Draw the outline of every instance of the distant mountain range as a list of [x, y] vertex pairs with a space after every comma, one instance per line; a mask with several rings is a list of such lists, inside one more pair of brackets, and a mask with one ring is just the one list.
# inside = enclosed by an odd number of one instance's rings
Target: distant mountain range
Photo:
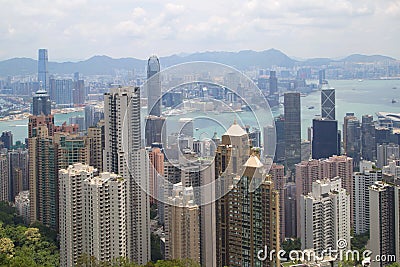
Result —
[[[181, 63], [193, 61], [213, 61], [229, 65], [241, 70], [249, 69], [254, 67], [267, 68], [274, 66], [291, 67], [296, 66], [319, 66], [326, 65], [333, 62], [362, 62], [367, 63], [383, 61], [396, 61], [396, 59], [390, 57], [379, 55], [369, 55], [354, 54], [339, 60], [327, 58], [316, 58], [304, 60], [295, 60], [275, 48], [258, 52], [250, 50], [246, 50], [238, 52], [204, 52], [185, 55], [174, 55], [160, 58], [162, 67], [166, 67]], [[75, 72], [79, 72], [84, 75], [100, 75], [115, 74], [115, 70], [144, 70], [146, 65], [146, 60], [131, 58], [124, 58], [114, 59], [107, 56], [95, 56], [86, 60], [77, 62], [49, 62], [49, 72], [53, 74], [71, 74]], [[26, 58], [14, 58], [9, 60], [0, 61], [0, 76], [36, 74], [37, 70], [37, 60]]]

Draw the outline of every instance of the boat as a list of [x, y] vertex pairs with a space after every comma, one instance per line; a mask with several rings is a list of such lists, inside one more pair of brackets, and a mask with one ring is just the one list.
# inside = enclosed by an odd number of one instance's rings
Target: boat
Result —
[[358, 82], [363, 82], [363, 79], [359, 79]]
[[309, 106], [308, 109], [311, 109], [309, 110], [316, 108], [313, 106]]
[[392, 89], [397, 89], [397, 87], [393, 87]]
[[397, 103], [397, 100], [393, 98], [391, 102], [392, 103]]

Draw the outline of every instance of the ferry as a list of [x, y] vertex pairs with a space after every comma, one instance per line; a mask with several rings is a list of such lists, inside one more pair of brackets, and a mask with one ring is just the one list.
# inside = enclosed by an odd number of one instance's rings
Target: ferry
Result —
[[397, 103], [397, 100], [393, 98], [391, 102], [392, 103]]

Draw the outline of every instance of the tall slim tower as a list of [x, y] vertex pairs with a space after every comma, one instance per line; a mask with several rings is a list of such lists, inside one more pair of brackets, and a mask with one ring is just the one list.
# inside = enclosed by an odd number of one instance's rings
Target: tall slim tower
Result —
[[38, 82], [41, 83], [41, 86], [44, 91], [47, 91], [49, 87], [49, 83], [48, 64], [48, 53], [47, 49], [39, 49], [38, 60]]
[[339, 155], [340, 151], [339, 138], [337, 126], [337, 122], [338, 121], [324, 118], [314, 118], [313, 121], [313, 127], [312, 150], [312, 158], [315, 159], [328, 158], [334, 155]]
[[127, 257], [138, 264], [146, 264], [150, 259], [150, 209], [149, 198], [147, 194], [149, 183], [149, 164], [147, 154], [141, 143], [140, 102], [140, 88], [124, 87], [126, 88], [114, 88], [104, 96], [105, 138], [104, 163], [104, 171], [113, 172], [120, 175], [127, 181]]
[[301, 114], [300, 97], [300, 93], [296, 92], [289, 92], [284, 94], [284, 123], [285, 145], [285, 160], [288, 168], [293, 172], [295, 168], [295, 164], [299, 163], [301, 160]]
[[160, 79], [159, 75], [158, 75], [154, 77], [153, 76], [160, 72], [160, 65], [158, 57], [154, 55], [148, 59], [147, 69], [148, 89], [148, 114], [151, 115], [159, 117], [161, 114], [161, 107], [160, 109], [161, 101], [161, 88]]
[[331, 88], [329, 89], [322, 89], [321, 92], [321, 112], [322, 118], [326, 118], [331, 120], [335, 120], [335, 89]]

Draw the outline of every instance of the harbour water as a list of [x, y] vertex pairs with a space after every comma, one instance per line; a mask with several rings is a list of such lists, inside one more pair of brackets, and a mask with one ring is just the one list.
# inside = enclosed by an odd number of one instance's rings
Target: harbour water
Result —
[[[400, 113], [400, 80], [365, 80], [361, 82], [357, 80], [329, 80], [330, 86], [336, 89], [336, 118], [339, 123], [339, 129], [342, 129], [343, 119], [347, 112], [354, 112], [357, 117], [361, 120], [361, 116], [367, 114], [374, 115], [380, 111]], [[173, 118], [168, 118], [167, 132], [171, 132], [175, 127], [178, 118], [183, 117], [202, 117], [194, 121], [195, 137], [206, 137], [211, 138], [213, 132], [217, 132], [220, 136], [225, 130], [223, 126], [230, 125], [236, 117], [235, 114], [229, 113], [211, 114], [196, 112], [188, 114], [180, 115]], [[302, 124], [302, 138], [307, 139], [307, 128], [312, 125], [312, 119], [317, 115], [321, 114], [320, 105], [320, 91], [315, 91], [301, 98], [301, 102], [302, 110], [301, 114]], [[23, 120], [9, 121], [0, 121], [0, 132], [8, 130], [13, 132], [14, 138], [14, 142], [18, 140], [23, 141], [27, 136], [27, 127], [28, 119]], [[55, 114], [55, 124], [59, 125], [66, 121], [68, 123], [70, 117], [75, 116], [83, 116], [83, 112], [74, 112], [66, 114]], [[251, 124], [255, 117], [244, 112], [239, 115], [244, 124]], [[283, 113], [283, 107], [272, 109], [272, 114], [276, 116]], [[396, 99], [398, 103], [392, 103], [392, 99]], [[212, 116], [212, 120], [206, 118]], [[314, 108], [309, 109], [312, 105]]]

